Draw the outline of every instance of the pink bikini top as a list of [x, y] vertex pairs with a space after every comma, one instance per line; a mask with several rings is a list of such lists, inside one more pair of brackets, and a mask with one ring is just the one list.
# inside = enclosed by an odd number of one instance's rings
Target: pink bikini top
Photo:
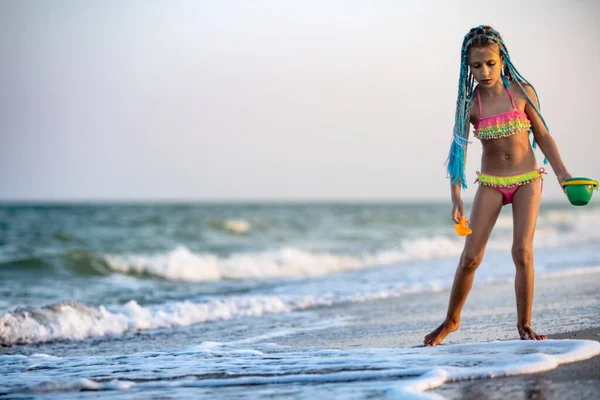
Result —
[[[507, 137], [524, 130], [530, 130], [531, 124], [526, 114], [522, 111], [518, 110], [514, 102], [513, 97], [508, 87], [507, 89], [513, 108], [511, 111], [504, 113], [482, 118], [480, 118], [474, 126], [474, 136], [480, 140], [495, 139]], [[479, 105], [479, 115], [482, 116], [482, 105], [479, 90], [477, 90], [478, 101]]]

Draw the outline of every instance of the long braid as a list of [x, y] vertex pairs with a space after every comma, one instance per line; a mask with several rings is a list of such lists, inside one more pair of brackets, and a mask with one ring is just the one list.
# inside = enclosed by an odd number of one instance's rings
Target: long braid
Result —
[[470, 33], [465, 36], [461, 50], [460, 72], [458, 83], [458, 93], [456, 105], [455, 119], [453, 139], [447, 162], [448, 175], [452, 178], [453, 183], [461, 182], [463, 188], [467, 188], [464, 167], [465, 150], [468, 143], [469, 117], [473, 94], [474, 79], [472, 74], [469, 69], [467, 57], [468, 55]]
[[[525, 94], [527, 99], [541, 119], [547, 129], [547, 125], [536, 103], [528, 95], [521, 82], [525, 83], [532, 87], [537, 101], [539, 105], [537, 92], [531, 83], [523, 77], [513, 64], [501, 35], [490, 26], [481, 26], [471, 29], [464, 38], [461, 50], [461, 59], [458, 86], [458, 92], [453, 139], [447, 162], [447, 171], [454, 184], [460, 181], [462, 188], [467, 188], [465, 170], [465, 153], [468, 140], [470, 110], [474, 93], [474, 78], [468, 66], [468, 53], [471, 46], [486, 46], [494, 42], [499, 46], [501, 57], [505, 64], [505, 68], [501, 73], [504, 86], [508, 88], [511, 80], [515, 81]], [[535, 138], [532, 144], [533, 148], [536, 148]], [[533, 133], [530, 128], [529, 133]], [[543, 163], [547, 163], [546, 158]]]

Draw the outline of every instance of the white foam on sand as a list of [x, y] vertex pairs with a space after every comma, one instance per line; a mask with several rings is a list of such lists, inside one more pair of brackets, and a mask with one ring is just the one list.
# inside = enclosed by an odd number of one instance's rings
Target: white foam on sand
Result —
[[177, 396], [179, 390], [193, 388], [199, 391], [218, 388], [221, 396], [226, 397], [243, 386], [241, 397], [257, 397], [266, 390], [273, 396], [283, 395], [293, 386], [296, 398], [324, 396], [334, 390], [340, 398], [390, 395], [405, 398], [441, 398], [427, 391], [452, 381], [491, 378], [539, 372], [553, 369], [562, 364], [584, 360], [600, 354], [600, 342], [584, 340], [547, 340], [543, 341], [510, 341], [441, 346], [434, 348], [401, 348], [344, 350], [266, 351], [258, 346], [253, 348], [218, 345], [172, 352], [152, 352], [102, 357], [78, 357], [58, 358], [41, 355], [23, 356], [0, 356], [0, 373], [3, 377], [0, 394], [21, 394], [41, 392], [68, 392], [84, 390], [117, 391], [110, 397], [129, 396], [132, 388], [136, 395], [143, 397], [144, 390], [169, 390], [170, 395]]

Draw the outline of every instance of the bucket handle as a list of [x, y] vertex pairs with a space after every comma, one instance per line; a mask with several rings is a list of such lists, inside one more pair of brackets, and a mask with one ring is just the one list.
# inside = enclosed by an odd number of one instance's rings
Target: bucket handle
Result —
[[592, 185], [594, 189], [598, 190], [599, 185], [598, 181], [578, 180], [573, 180], [575, 181], [564, 182], [562, 183], [562, 187], [568, 186], [571, 185]]

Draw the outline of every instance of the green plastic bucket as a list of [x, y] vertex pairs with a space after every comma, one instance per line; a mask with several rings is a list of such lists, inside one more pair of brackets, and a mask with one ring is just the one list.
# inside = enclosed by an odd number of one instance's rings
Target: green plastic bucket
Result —
[[567, 196], [571, 204], [578, 206], [583, 206], [588, 204], [592, 197], [593, 191], [598, 189], [598, 182], [588, 178], [580, 177], [576, 177], [565, 180], [562, 184], [566, 191]]

